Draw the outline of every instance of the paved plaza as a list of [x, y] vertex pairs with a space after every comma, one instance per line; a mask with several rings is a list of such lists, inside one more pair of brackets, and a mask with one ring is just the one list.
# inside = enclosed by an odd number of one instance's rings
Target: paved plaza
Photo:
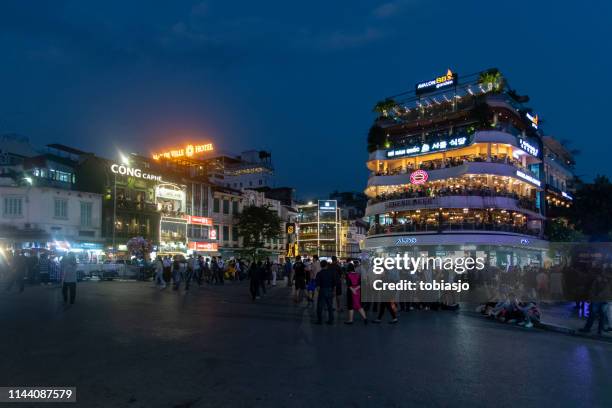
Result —
[[402, 313], [398, 325], [344, 325], [339, 318], [333, 326], [314, 326], [311, 308], [293, 305], [289, 288], [275, 287], [257, 303], [250, 302], [247, 282], [195, 289], [188, 293], [153, 289], [151, 282], [108, 282], [85, 282], [78, 285], [77, 304], [65, 308], [58, 289], [47, 287], [26, 287], [25, 293], [0, 293], [0, 386], [76, 386], [78, 403], [65, 406], [100, 407], [203, 407], [216, 406], [259, 407], [325, 406], [404, 407], [408, 406], [525, 407], [612, 407], [612, 344], [533, 329], [510, 327], [459, 313], [426, 311]]

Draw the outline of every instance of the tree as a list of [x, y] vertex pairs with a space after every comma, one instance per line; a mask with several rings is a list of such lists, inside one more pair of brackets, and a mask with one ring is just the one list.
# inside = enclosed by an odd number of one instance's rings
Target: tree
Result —
[[395, 100], [388, 98], [387, 99], [380, 101], [374, 106], [373, 111], [377, 113], [382, 116], [387, 117], [389, 113], [389, 111], [393, 109], [397, 104]]
[[375, 124], [370, 128], [368, 133], [367, 146], [370, 153], [385, 145], [387, 141], [387, 135], [385, 130], [381, 127]]
[[243, 239], [244, 252], [252, 259], [262, 259], [265, 255], [265, 242], [271, 240], [280, 238], [281, 232], [281, 220], [276, 213], [266, 206], [262, 207], [252, 205], [244, 208], [242, 212], [238, 217], [237, 227], [239, 236]]
[[581, 242], [585, 240], [584, 234], [578, 231], [577, 231], [561, 219], [554, 219], [546, 224], [546, 234], [551, 242]]
[[572, 223], [581, 231], [585, 234], [590, 236], [590, 241], [606, 241], [609, 237], [612, 231], [612, 189], [612, 185], [606, 176], [599, 175], [595, 178], [593, 183], [585, 183], [580, 185], [575, 195], [570, 218]]

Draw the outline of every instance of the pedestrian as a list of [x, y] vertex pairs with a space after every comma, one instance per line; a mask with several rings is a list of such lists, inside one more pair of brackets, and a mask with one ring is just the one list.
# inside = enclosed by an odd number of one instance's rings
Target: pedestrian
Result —
[[20, 252], [15, 256], [13, 257], [9, 264], [9, 279], [8, 283], [6, 287], [6, 291], [11, 291], [13, 286], [16, 285], [19, 287], [19, 293], [23, 293], [25, 286], [25, 278], [27, 271], [27, 266], [24, 254]]
[[212, 273], [209, 261], [209, 258], [205, 258], [203, 262], [203, 267], [202, 265], [203, 273], [207, 283], [210, 284], [212, 283]]
[[193, 256], [194, 255], [189, 255], [188, 259], [187, 260], [185, 276], [185, 290], [188, 291], [190, 287], [190, 284], [194, 276], [195, 270], [195, 260]]
[[248, 271], [250, 282], [249, 288], [251, 295], [253, 301], [260, 298], [259, 293], [260, 281], [259, 283], [260, 277], [260, 272], [255, 261], [252, 261]]
[[336, 256], [332, 256], [332, 262], [329, 268], [335, 273], [335, 277], [338, 284], [336, 285], [335, 289], [335, 293], [336, 305], [338, 312], [343, 312], [342, 303], [342, 298], [341, 300], [342, 292], [342, 269], [340, 265]]
[[337, 284], [335, 271], [328, 267], [327, 261], [324, 260], [320, 262], [321, 269], [316, 278], [316, 283], [319, 290], [317, 304], [317, 324], [322, 324], [322, 319], [323, 307], [327, 308], [328, 317], [327, 324], [333, 324], [334, 319], [333, 308], [333, 299], [335, 292], [335, 287]]
[[269, 257], [267, 257], [265, 263], [264, 262], [265, 275], [268, 287], [269, 286], [271, 286], [272, 275], [271, 264]]
[[285, 260], [284, 269], [284, 275], [287, 279], [287, 285], [288, 287], [292, 287], [292, 279], [293, 267], [291, 261], [289, 257], [288, 256]]
[[224, 284], [225, 262], [221, 256], [220, 255], [217, 262], [218, 266], [218, 276], [219, 282], [221, 285], [225, 285]]
[[219, 274], [219, 265], [216, 257], [212, 257], [210, 269], [211, 269], [211, 282], [212, 284], [216, 284], [220, 281]]
[[377, 319], [373, 320], [373, 323], [381, 323], [385, 310], [388, 309], [392, 317], [392, 321], [389, 321], [390, 324], [394, 324], [398, 322], [397, 313], [395, 302], [391, 301], [386, 301], [388, 302], [380, 302], [379, 304], [378, 315]]
[[47, 253], [43, 253], [40, 255], [40, 259], [38, 263], [38, 269], [39, 273], [38, 273], [41, 284], [45, 285], [49, 284], [50, 272], [49, 258]]
[[314, 294], [316, 287], [316, 275], [321, 271], [321, 267], [318, 255], [313, 255], [313, 260], [310, 266], [309, 273], [307, 288], [307, 298], [310, 305], [314, 302]]
[[202, 255], [198, 255], [195, 265], [196, 269], [196, 279], [199, 286], [203, 285], [202, 284], [203, 268], [203, 264], [204, 264]]
[[62, 292], [64, 305], [68, 303], [68, 291], [70, 294], [70, 303], [71, 305], [75, 303], [76, 294], [77, 274], [77, 264], [75, 255], [71, 252], [68, 252], [62, 259], [60, 264], [62, 272]]
[[167, 254], [163, 259], [163, 277], [166, 284], [169, 284], [171, 280], [172, 271], [172, 262], [169, 256]]
[[155, 268], [155, 282], [157, 286], [161, 289], [165, 289], [166, 287], [166, 283], [164, 279], [164, 265], [161, 256], [156, 257]]
[[368, 323], [366, 314], [361, 304], [361, 293], [360, 289], [361, 283], [361, 277], [359, 273], [355, 271], [355, 267], [351, 262], [347, 266], [347, 276], [346, 280], [347, 288], [347, 305], [348, 317], [344, 324], [352, 324], [353, 322], [354, 312], [356, 309], [363, 319], [365, 325]]
[[585, 333], [589, 333], [596, 319], [598, 320], [598, 335], [602, 335], [603, 330], [610, 331], [610, 327], [606, 328], [604, 327], [607, 321], [608, 305], [606, 300], [610, 295], [607, 290], [607, 283], [603, 273], [599, 273], [592, 281], [589, 292], [590, 297], [589, 308], [589, 315], [585, 326], [578, 331]]
[[276, 286], [277, 282], [277, 278], [279, 266], [277, 262], [273, 262], [271, 267], [272, 277], [272, 286]]
[[181, 277], [181, 264], [179, 259], [178, 256], [175, 256], [172, 265], [173, 290], [177, 291], [180, 287]]
[[295, 283], [295, 293], [294, 302], [297, 304], [302, 302], [306, 285], [306, 276], [305, 265], [301, 260], [301, 256], [295, 256], [295, 261], [293, 265], [293, 275]]

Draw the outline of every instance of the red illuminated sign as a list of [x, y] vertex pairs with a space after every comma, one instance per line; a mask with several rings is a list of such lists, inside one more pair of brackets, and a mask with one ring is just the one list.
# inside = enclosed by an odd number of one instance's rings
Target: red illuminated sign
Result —
[[198, 251], [217, 251], [218, 249], [218, 244], [216, 243], [204, 242], [189, 242], [187, 247], [191, 250]]
[[417, 170], [412, 173], [411, 172], [410, 179], [411, 183], [417, 185], [426, 183], [428, 179], [428, 173], [425, 171], [421, 170]]
[[187, 215], [183, 217], [186, 219], [188, 224], [200, 225], [211, 226], [213, 225], [213, 221], [212, 218], [197, 216]]

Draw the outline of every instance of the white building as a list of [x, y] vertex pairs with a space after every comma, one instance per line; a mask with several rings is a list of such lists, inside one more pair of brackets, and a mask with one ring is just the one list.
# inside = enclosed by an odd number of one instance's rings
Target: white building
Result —
[[0, 233], [6, 246], [12, 246], [16, 248], [79, 249], [101, 248], [101, 218], [102, 196], [98, 194], [44, 187], [18, 187], [0, 186], [0, 204], [1, 208], [0, 227]]

